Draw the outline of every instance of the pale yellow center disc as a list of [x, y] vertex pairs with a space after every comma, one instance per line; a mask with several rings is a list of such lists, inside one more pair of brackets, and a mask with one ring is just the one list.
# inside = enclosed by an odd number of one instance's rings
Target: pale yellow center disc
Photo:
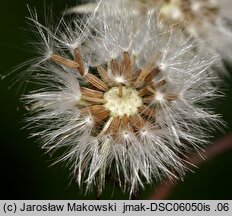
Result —
[[119, 96], [119, 88], [117, 87], [113, 87], [107, 91], [104, 95], [104, 99], [106, 102], [104, 106], [105, 106], [105, 108], [111, 112], [111, 116], [115, 117], [116, 116], [122, 117], [125, 113], [128, 117], [137, 113], [138, 109], [142, 104], [142, 100], [140, 96], [138, 95], [138, 91], [132, 88], [123, 86], [122, 89], [122, 97]]

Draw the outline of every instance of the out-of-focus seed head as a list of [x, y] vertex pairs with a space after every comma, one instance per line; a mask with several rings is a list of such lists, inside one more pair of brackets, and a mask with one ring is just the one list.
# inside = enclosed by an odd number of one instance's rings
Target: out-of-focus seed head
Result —
[[[198, 49], [208, 50], [206, 51], [212, 55], [218, 55], [221, 57], [221, 61], [219, 69], [221, 74], [225, 72], [222, 60], [231, 61], [232, 57], [231, 51], [232, 47], [231, 38], [232, 40], [232, 30], [231, 32], [232, 17], [230, 12], [232, 8], [232, 4], [230, 0], [208, 0], [204, 1], [200, 0], [124, 0], [124, 4], [134, 13], [138, 13], [142, 17], [146, 12], [146, 8], [153, 8], [159, 16], [163, 24], [169, 24], [171, 23], [176, 24], [180, 27], [185, 29], [187, 34], [194, 38], [198, 41]], [[85, 4], [71, 9], [71, 13], [79, 13], [90, 12], [88, 4]], [[90, 3], [92, 10], [94, 9], [94, 2]]]

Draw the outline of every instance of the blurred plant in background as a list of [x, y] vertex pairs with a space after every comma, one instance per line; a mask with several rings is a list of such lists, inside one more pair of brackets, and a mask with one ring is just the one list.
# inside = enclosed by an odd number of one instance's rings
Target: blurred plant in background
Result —
[[[219, 54], [221, 57], [220, 72], [225, 72], [223, 69], [223, 64], [222, 60], [225, 60], [229, 62], [232, 60], [232, 56], [231, 52], [232, 46], [231, 39], [232, 41], [232, 30], [231, 25], [232, 21], [231, 10], [231, 0], [124, 0], [125, 4], [129, 7], [131, 11], [138, 13], [142, 16], [146, 14], [146, 8], [153, 8], [159, 15], [162, 22], [169, 25], [171, 23], [179, 25], [179, 28], [184, 28], [189, 35], [197, 40], [199, 44], [198, 49], [208, 50], [206, 52], [214, 54]], [[71, 8], [72, 9], [67, 10], [67, 14], [74, 13], [88, 13], [93, 10], [96, 6], [97, 2], [92, 1], [92, 2]]]

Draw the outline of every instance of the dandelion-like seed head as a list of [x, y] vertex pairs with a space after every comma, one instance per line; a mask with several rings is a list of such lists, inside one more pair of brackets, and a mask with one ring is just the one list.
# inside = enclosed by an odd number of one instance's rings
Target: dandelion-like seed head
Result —
[[[22, 97], [32, 114], [28, 119], [29, 127], [38, 131], [32, 135], [39, 136], [44, 149], [52, 153], [58, 149], [65, 149], [64, 154], [57, 161], [69, 164], [79, 185], [85, 182], [89, 191], [93, 185], [97, 185], [99, 192], [104, 188], [106, 177], [109, 173], [114, 177], [114, 181], [125, 190], [129, 189], [131, 195], [139, 185], [143, 187], [144, 181], [151, 184], [153, 177], [160, 179], [165, 175], [175, 179], [185, 174], [185, 157], [191, 152], [200, 150], [207, 140], [208, 134], [207, 126], [216, 125], [220, 122], [219, 117], [204, 105], [217, 96], [217, 89], [213, 83], [214, 78], [211, 74], [210, 66], [215, 62], [216, 58], [212, 57], [208, 58], [200, 53], [196, 53], [195, 42], [180, 30], [172, 26], [166, 27], [157, 20], [154, 10], [150, 10], [142, 17], [137, 13], [131, 14], [122, 1], [111, 2], [102, 0], [98, 5], [97, 11], [88, 17], [84, 29], [80, 32], [80, 25], [76, 22], [70, 24], [59, 22], [63, 27], [61, 32], [57, 29], [54, 33], [35, 22], [43, 41], [48, 37], [43, 36], [47, 34], [54, 39], [53, 43], [57, 52], [53, 52], [49, 58], [33, 65], [32, 69], [32, 78], [40, 83], [40, 88]], [[78, 41], [77, 46], [70, 47], [71, 41]]]
[[[182, 25], [191, 36], [198, 40], [199, 44], [199, 49], [204, 49], [215, 54], [219, 54], [222, 58], [228, 61], [231, 61], [231, 40], [232, 34], [231, 29], [229, 26], [232, 22], [231, 12], [230, 14], [228, 10], [231, 10], [231, 1], [225, 0], [204, 0], [206, 1], [198, 0], [171, 0], [165, 1], [161, 0], [153, 1], [148, 0], [146, 3], [149, 4], [153, 4], [153, 7], [157, 9], [160, 13], [160, 17], [164, 22], [168, 22], [175, 23]], [[223, 64], [221, 64], [221, 72], [223, 67]], [[223, 42], [218, 42], [222, 39], [223, 37]]]

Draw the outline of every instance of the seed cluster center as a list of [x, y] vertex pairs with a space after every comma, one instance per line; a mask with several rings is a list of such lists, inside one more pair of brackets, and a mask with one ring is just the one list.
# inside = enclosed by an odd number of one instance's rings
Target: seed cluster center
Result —
[[[74, 50], [75, 57], [74, 60], [67, 59], [54, 53], [51, 57], [51, 60], [60, 65], [77, 70], [86, 82], [80, 86], [81, 98], [80, 102], [74, 104], [79, 108], [81, 114], [84, 118], [89, 117], [92, 119], [93, 126], [91, 130], [91, 135], [100, 137], [105, 135], [109, 135], [114, 138], [117, 143], [121, 143], [121, 132], [124, 131], [136, 132], [146, 125], [155, 125], [155, 118], [157, 111], [156, 101], [170, 101], [178, 99], [178, 95], [172, 94], [165, 91], [161, 91], [162, 86], [166, 85], [166, 81], [164, 77], [156, 81], [153, 80], [159, 73], [161, 78], [163, 73], [157, 64], [157, 62], [160, 57], [160, 53], [158, 52], [151, 56], [150, 60], [141, 68], [136, 68], [134, 57], [127, 52], [124, 52], [121, 59], [112, 59], [109, 63], [106, 68], [102, 65], [96, 66], [97, 73], [93, 74], [90, 70], [86, 73], [83, 59], [78, 48]], [[107, 72], [111, 70], [111, 74]]]
[[104, 99], [106, 102], [104, 106], [106, 109], [110, 111], [111, 115], [111, 116], [115, 117], [117, 116], [122, 117], [126, 114], [128, 117], [137, 113], [138, 109], [138, 107], [142, 106], [142, 100], [140, 96], [138, 95], [138, 91], [130, 87], [128, 87], [122, 86], [122, 96], [119, 95], [119, 88], [117, 87], [113, 87], [107, 91], [104, 95]]

